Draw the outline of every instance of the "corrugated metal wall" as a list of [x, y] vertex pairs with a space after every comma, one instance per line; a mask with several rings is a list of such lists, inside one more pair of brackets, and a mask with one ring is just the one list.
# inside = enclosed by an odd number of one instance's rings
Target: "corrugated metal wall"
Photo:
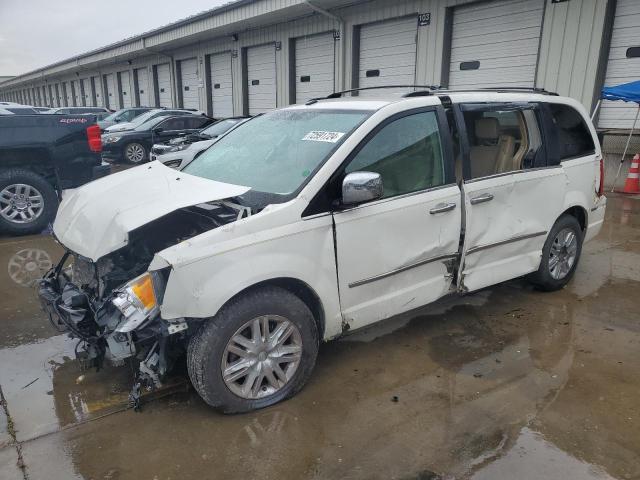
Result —
[[[428, 14], [426, 25], [417, 26], [415, 78], [417, 84], [440, 84], [448, 75], [453, 7], [474, 2], [471, 0], [368, 0], [330, 10], [343, 20], [345, 24], [312, 11], [302, 0], [258, 0], [252, 3], [242, 2], [236, 7], [226, 7], [218, 14], [194, 19], [149, 35], [145, 38], [133, 39], [108, 49], [99, 50], [73, 60], [11, 81], [1, 92], [8, 88], [15, 99], [27, 97], [25, 89], [36, 85], [68, 83], [72, 80], [95, 77], [101, 79], [118, 71], [145, 68], [151, 73], [153, 65], [171, 64], [172, 102], [177, 105], [176, 62], [195, 57], [198, 62], [198, 95], [200, 109], [206, 111], [210, 104], [212, 86], [207, 83], [207, 56], [227, 52], [231, 55], [233, 102], [233, 113], [238, 115], [245, 111], [244, 58], [248, 47], [272, 43], [277, 46], [275, 60], [278, 106], [288, 105], [290, 98], [291, 63], [289, 49], [296, 44], [289, 40], [315, 34], [340, 31], [340, 38], [335, 45], [335, 84], [337, 89], [349, 88], [353, 74], [353, 49], [359, 44], [354, 35], [362, 25], [389, 19], [413, 16], [418, 25], [418, 14]], [[576, 98], [590, 109], [598, 84], [598, 69], [600, 60], [606, 7], [609, 0], [574, 0], [558, 3], [545, 0], [544, 17], [534, 85]], [[349, 4], [351, 0], [313, 0], [317, 5], [332, 6]], [[151, 101], [157, 96], [156, 87], [149, 74], [148, 96]], [[104, 99], [104, 84], [99, 80], [94, 87]], [[89, 94], [88, 103], [101, 103]], [[237, 33], [237, 41], [232, 38], [232, 33]], [[272, 25], [258, 26], [267, 22]]]

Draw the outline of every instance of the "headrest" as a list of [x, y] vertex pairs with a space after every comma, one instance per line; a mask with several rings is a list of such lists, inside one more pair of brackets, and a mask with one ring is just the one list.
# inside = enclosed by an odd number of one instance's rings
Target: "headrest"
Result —
[[475, 134], [478, 139], [487, 139], [496, 140], [499, 136], [499, 124], [497, 118], [483, 118], [475, 120]]

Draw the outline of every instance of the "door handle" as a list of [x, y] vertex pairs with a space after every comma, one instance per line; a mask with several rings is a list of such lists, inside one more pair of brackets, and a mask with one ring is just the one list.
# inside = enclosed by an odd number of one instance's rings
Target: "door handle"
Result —
[[452, 210], [456, 208], [456, 203], [439, 203], [433, 208], [428, 212], [431, 214], [435, 214], [447, 212]]
[[489, 193], [485, 193], [470, 199], [472, 200], [470, 200], [471, 205], [474, 205], [482, 203], [488, 202], [494, 199], [493, 195]]

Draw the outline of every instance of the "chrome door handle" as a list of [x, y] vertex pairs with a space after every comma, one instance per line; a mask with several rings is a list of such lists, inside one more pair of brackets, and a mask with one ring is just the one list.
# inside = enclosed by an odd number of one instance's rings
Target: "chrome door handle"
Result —
[[489, 193], [485, 193], [473, 198], [472, 197], [470, 201], [471, 205], [474, 205], [482, 203], [488, 202], [494, 199], [493, 195]]
[[439, 203], [433, 208], [428, 212], [431, 214], [435, 214], [447, 212], [452, 210], [456, 208], [456, 203]]

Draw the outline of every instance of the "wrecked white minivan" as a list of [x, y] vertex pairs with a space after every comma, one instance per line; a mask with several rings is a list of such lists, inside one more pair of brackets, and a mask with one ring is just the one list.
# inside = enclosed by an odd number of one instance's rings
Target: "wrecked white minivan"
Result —
[[133, 395], [134, 403], [141, 386], [159, 386], [177, 358], [186, 354], [189, 376], [205, 402], [226, 412], [243, 412], [271, 405], [300, 391], [315, 365], [319, 342], [424, 305], [452, 292], [470, 292], [526, 274], [542, 290], [555, 290], [568, 283], [576, 268], [583, 244], [601, 229], [605, 210], [601, 153], [596, 133], [583, 107], [573, 100], [539, 91], [495, 91], [451, 92], [434, 89], [381, 99], [341, 98], [341, 94], [261, 115], [236, 128], [180, 172], [155, 162], [106, 177], [73, 191], [62, 201], [54, 227], [55, 236], [68, 253], [40, 284], [40, 298], [54, 325], [78, 338], [77, 356], [87, 365], [134, 360], [140, 363]]

